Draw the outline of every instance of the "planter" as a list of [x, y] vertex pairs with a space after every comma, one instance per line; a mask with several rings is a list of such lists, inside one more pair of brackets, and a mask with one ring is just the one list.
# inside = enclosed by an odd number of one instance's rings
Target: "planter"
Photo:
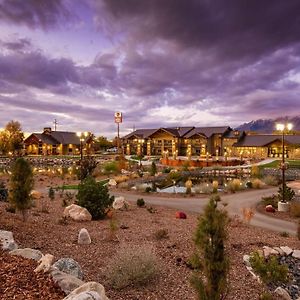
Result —
[[278, 204], [278, 211], [281, 212], [288, 212], [289, 210], [289, 203], [285, 202], [283, 202], [279, 201]]

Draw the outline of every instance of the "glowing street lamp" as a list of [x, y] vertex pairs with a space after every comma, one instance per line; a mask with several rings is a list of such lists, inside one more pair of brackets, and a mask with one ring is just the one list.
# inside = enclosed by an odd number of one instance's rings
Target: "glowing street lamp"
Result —
[[82, 176], [83, 160], [83, 143], [88, 136], [90, 134], [87, 132], [77, 132], [76, 136], [77, 135], [79, 137], [80, 141], [80, 177], [82, 181]]
[[281, 165], [282, 175], [282, 198], [281, 202], [285, 203], [285, 171], [287, 167], [285, 163], [285, 132], [291, 130], [293, 126], [291, 123], [283, 124], [284, 123], [279, 123], [275, 125], [277, 130], [282, 132], [282, 161]]

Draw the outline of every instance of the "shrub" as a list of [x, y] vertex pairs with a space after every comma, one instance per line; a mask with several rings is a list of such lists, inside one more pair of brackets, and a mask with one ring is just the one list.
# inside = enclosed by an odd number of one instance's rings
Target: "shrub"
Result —
[[100, 182], [96, 182], [94, 178], [88, 177], [78, 186], [77, 204], [81, 206], [86, 208], [91, 214], [93, 219], [101, 219], [105, 217], [105, 212], [108, 207], [113, 203], [114, 197], [110, 197], [107, 187], [102, 185]]
[[97, 163], [94, 157], [90, 156], [85, 156], [80, 162], [80, 168], [78, 174], [78, 179], [83, 180], [87, 177], [90, 176], [92, 176], [93, 172], [95, 169], [97, 165]]
[[32, 169], [28, 161], [23, 158], [18, 158], [15, 162], [12, 168], [12, 174], [10, 179], [9, 200], [13, 207], [22, 212], [23, 220], [24, 222], [26, 219], [26, 214], [27, 210], [31, 208], [31, 196], [30, 194], [33, 188], [34, 181]]
[[150, 213], [152, 213], [152, 214], [157, 212], [157, 210], [151, 206], [149, 207], [147, 207], [147, 211]]
[[250, 189], [253, 188], [253, 185], [251, 181], [247, 181], [245, 185], [247, 189], [248, 188]]
[[217, 180], [214, 180], [212, 184], [213, 192], [213, 193], [217, 193], [219, 184]]
[[290, 204], [290, 212], [291, 216], [298, 218], [300, 217], [300, 201], [292, 201]]
[[256, 250], [250, 257], [250, 263], [255, 272], [259, 275], [262, 281], [266, 284], [272, 283], [277, 284], [287, 282], [288, 278], [288, 267], [285, 265], [281, 265], [278, 260], [279, 259], [275, 256], [271, 256], [266, 260], [263, 255], [260, 255]]
[[139, 198], [139, 200], [138, 198], [136, 203], [138, 207], [142, 207], [145, 206], [145, 202], [143, 198]]
[[118, 184], [118, 188], [123, 189], [128, 189], [129, 187], [129, 186], [128, 182], [122, 182]]
[[157, 263], [157, 259], [152, 248], [148, 246], [131, 246], [119, 250], [115, 256], [108, 265], [108, 270], [107, 274], [108, 280], [113, 289], [121, 289], [130, 285], [142, 285], [146, 283], [150, 280], [154, 278], [158, 273]]
[[118, 163], [116, 161], [113, 161], [109, 162], [105, 164], [103, 170], [104, 168], [104, 173], [107, 174], [113, 174], [111, 173], [115, 174], [118, 173], [119, 169]]
[[259, 300], [273, 300], [273, 298], [272, 294], [269, 293], [269, 292], [265, 292], [261, 294], [259, 298]]
[[[225, 254], [224, 244], [227, 237], [226, 227], [228, 222], [227, 212], [217, 209], [217, 205], [220, 200], [220, 197], [211, 197], [209, 202], [205, 209], [203, 216], [199, 220], [195, 237], [195, 244], [198, 250], [196, 254], [200, 258], [204, 258], [200, 261], [203, 266], [203, 274], [199, 272], [195, 272], [191, 280], [192, 285], [197, 291], [199, 299], [206, 300], [217, 300], [221, 299], [225, 296], [227, 287], [227, 276], [229, 269], [229, 262]], [[202, 275], [205, 275], [206, 280], [204, 280]]]
[[148, 186], [145, 188], [145, 192], [148, 193], [150, 193], [152, 190], [152, 188]]
[[189, 178], [185, 183], [186, 190], [186, 194], [191, 194], [192, 192], [192, 182]]
[[252, 166], [251, 169], [251, 176], [254, 177], [259, 177], [260, 175], [260, 171], [259, 167], [255, 165], [256, 166]]
[[262, 198], [261, 202], [264, 206], [271, 205], [275, 208], [278, 208], [278, 199], [277, 195], [271, 195], [273, 196], [263, 197]]
[[252, 180], [251, 179], [252, 185], [252, 187], [255, 189], [260, 189], [262, 187], [263, 183], [260, 179], [256, 178]]
[[[292, 201], [295, 195], [295, 194], [294, 190], [289, 187], [285, 184], [284, 187], [284, 200], [287, 202]], [[283, 191], [282, 187], [283, 186], [279, 187], [278, 194], [279, 199], [282, 200], [283, 198]]]
[[285, 231], [284, 231], [280, 233], [280, 236], [283, 237], [289, 237], [289, 233]]
[[273, 186], [277, 186], [278, 185], [278, 181], [276, 177], [269, 175], [268, 175], [263, 178], [263, 182], [267, 185]]
[[163, 169], [162, 172], [163, 173], [170, 173], [171, 169], [172, 168], [167, 167]]
[[169, 238], [168, 234], [168, 230], [166, 229], [161, 229], [157, 230], [154, 234], [154, 237], [158, 240], [166, 239]]
[[182, 174], [181, 176], [180, 172], [172, 172], [168, 174], [167, 179], [168, 181], [173, 180], [171, 181], [176, 181], [176, 183], [182, 179]]
[[228, 186], [227, 187], [229, 191], [234, 193], [234, 192], [238, 191], [242, 188], [242, 184], [240, 179], [238, 179], [236, 178], [228, 182]]
[[52, 202], [55, 198], [55, 192], [53, 188], [51, 186], [48, 191], [48, 196]]

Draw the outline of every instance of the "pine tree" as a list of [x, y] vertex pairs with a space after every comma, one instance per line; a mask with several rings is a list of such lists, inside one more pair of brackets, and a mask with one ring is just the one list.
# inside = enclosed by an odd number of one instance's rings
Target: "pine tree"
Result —
[[[219, 194], [211, 197], [209, 202], [205, 209], [204, 214], [199, 220], [195, 237], [195, 243], [197, 250], [196, 255], [201, 260], [202, 270], [195, 272], [191, 280], [192, 285], [197, 291], [199, 300], [216, 300], [225, 299], [227, 288], [227, 276], [229, 268], [229, 261], [225, 254], [224, 243], [227, 237], [226, 226], [228, 222], [227, 213], [218, 209], [217, 205], [220, 200]], [[205, 280], [202, 279], [204, 274]]]
[[155, 175], [157, 172], [157, 168], [155, 162], [153, 161], [151, 165], [151, 176], [155, 176]]
[[27, 210], [31, 207], [31, 196], [30, 194], [32, 190], [34, 182], [32, 169], [28, 161], [23, 158], [18, 158], [15, 162], [12, 168], [12, 174], [10, 179], [9, 200], [12, 205], [18, 210], [21, 211], [23, 217], [23, 221], [27, 220], [26, 219], [26, 214]]

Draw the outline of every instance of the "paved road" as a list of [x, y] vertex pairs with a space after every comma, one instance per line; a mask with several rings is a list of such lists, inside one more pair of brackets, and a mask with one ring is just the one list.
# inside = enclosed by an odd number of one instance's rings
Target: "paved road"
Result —
[[[207, 198], [195, 198], [197, 197], [189, 198], [172, 198], [160, 197], [153, 195], [138, 195], [119, 192], [117, 191], [112, 193], [116, 196], [123, 196], [130, 201], [134, 201], [142, 197], [149, 204], [164, 206], [186, 211], [198, 212], [202, 212], [209, 199]], [[278, 188], [272, 188], [268, 189], [256, 190], [247, 191], [235, 194], [224, 195], [221, 201], [228, 203], [226, 208], [230, 216], [231, 215], [237, 215], [242, 216], [241, 212], [242, 208], [254, 208], [261, 198], [263, 196], [267, 196], [277, 192]], [[251, 225], [268, 229], [273, 231], [284, 232], [294, 235], [296, 234], [297, 226], [295, 223], [290, 222], [267, 216], [267, 215], [256, 212], [250, 223]]]

